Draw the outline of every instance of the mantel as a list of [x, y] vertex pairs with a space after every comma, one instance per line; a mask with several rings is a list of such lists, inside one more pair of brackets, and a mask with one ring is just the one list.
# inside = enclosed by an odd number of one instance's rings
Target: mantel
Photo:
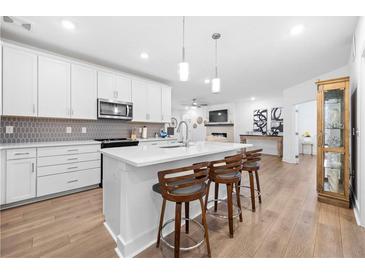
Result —
[[234, 126], [234, 123], [206, 123], [205, 126]]

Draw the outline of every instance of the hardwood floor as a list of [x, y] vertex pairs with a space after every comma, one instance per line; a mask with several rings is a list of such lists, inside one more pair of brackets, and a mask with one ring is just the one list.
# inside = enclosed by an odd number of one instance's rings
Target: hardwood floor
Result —
[[[276, 157], [264, 156], [260, 173], [260, 179], [263, 201], [261, 205], [257, 203], [255, 214], [249, 210], [250, 202], [247, 198], [243, 199], [243, 204], [246, 208], [243, 212], [243, 223], [236, 221], [234, 239], [229, 239], [228, 234], [227, 222], [208, 216], [209, 233], [212, 257], [274, 257], [278, 258], [285, 257], [365, 257], [365, 229], [356, 225], [352, 209], [345, 209], [317, 202], [316, 185], [315, 181], [316, 175], [316, 162], [315, 157], [307, 156], [302, 157], [299, 165], [285, 164]], [[166, 247], [158, 249], [153, 245], [141, 253], [136, 257], [172, 257], [172, 251]], [[187, 252], [182, 252], [182, 257], [206, 257], [205, 246], [203, 245], [199, 249]], [[244, 181], [247, 186], [248, 180], [246, 175]]]
[[[208, 216], [210, 242], [213, 257], [365, 257], [365, 229], [356, 225], [352, 210], [339, 208], [317, 202], [315, 186], [315, 158], [308, 156], [302, 158], [299, 165], [285, 164], [276, 157], [264, 156], [260, 175], [263, 203], [257, 204], [255, 214], [249, 210], [250, 202], [248, 198], [243, 199], [243, 223], [235, 222], [235, 232], [233, 240], [228, 237], [228, 225], [225, 220], [221, 220]], [[0, 212], [1, 257], [117, 257], [114, 251], [115, 243], [103, 226], [102, 203], [102, 189], [97, 189], [3, 211]], [[173, 257], [173, 251], [163, 245], [158, 249], [153, 245], [141, 253], [136, 257]], [[181, 252], [181, 257], [206, 257], [205, 244], [200, 247], [193, 251]], [[191, 237], [197, 236], [193, 226], [191, 228]], [[248, 180], [247, 175], [243, 180], [247, 184]]]
[[102, 189], [96, 189], [88, 191], [37, 203], [7, 210], [1, 211], [1, 223], [0, 227], [1, 231], [1, 247], [0, 251], [1, 257], [113, 257], [117, 257], [114, 250], [116, 244], [106, 230], [103, 224], [102, 203]]

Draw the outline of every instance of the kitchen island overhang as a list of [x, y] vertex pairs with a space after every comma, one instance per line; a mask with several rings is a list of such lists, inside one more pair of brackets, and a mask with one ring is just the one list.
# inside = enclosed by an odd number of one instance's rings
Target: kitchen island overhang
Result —
[[[103, 166], [104, 174], [103, 183], [103, 210], [105, 218], [105, 225], [117, 243], [116, 251], [120, 257], [133, 257], [156, 241], [159, 217], [162, 201], [162, 196], [152, 191], [152, 185], [158, 182], [157, 171], [186, 166], [199, 162], [217, 160], [236, 153], [241, 150], [253, 146], [249, 144], [230, 143], [200, 142], [187, 147], [164, 148], [155, 146], [146, 146], [115, 148], [108, 148], [101, 151], [104, 157]], [[165, 221], [174, 217], [174, 203], [167, 203], [165, 215]], [[199, 204], [192, 202], [190, 208], [190, 212], [192, 219], [201, 213]], [[173, 232], [172, 228], [166, 232]], [[224, 190], [220, 191], [224, 196]]]

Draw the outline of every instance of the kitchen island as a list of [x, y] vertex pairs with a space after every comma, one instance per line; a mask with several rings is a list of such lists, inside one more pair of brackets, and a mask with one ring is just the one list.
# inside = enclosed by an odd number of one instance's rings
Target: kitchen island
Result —
[[[103, 185], [103, 210], [105, 218], [105, 225], [117, 244], [116, 251], [120, 257], [133, 257], [156, 241], [162, 199], [161, 195], [152, 191], [152, 186], [158, 182], [157, 171], [181, 167], [204, 161], [218, 160], [235, 153], [241, 149], [251, 147], [251, 144], [206, 142], [194, 143], [188, 147], [180, 147], [175, 144], [167, 146], [144, 146], [111, 148], [103, 149], [103, 168], [104, 172]], [[174, 217], [174, 203], [167, 203], [165, 214], [165, 221]], [[201, 213], [199, 203], [192, 202], [190, 208], [191, 217], [197, 216]], [[173, 232], [171, 227], [167, 232]], [[220, 191], [224, 196], [225, 190]]]

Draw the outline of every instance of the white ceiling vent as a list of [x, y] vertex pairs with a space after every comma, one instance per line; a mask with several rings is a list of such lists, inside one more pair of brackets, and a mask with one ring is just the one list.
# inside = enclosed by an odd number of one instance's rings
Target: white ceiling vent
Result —
[[25, 30], [30, 31], [31, 31], [31, 27], [32, 27], [31, 23], [28, 22], [23, 19], [20, 19], [16, 17], [10, 16], [3, 16], [3, 21], [6, 23], [14, 24], [15, 25], [25, 29]]

